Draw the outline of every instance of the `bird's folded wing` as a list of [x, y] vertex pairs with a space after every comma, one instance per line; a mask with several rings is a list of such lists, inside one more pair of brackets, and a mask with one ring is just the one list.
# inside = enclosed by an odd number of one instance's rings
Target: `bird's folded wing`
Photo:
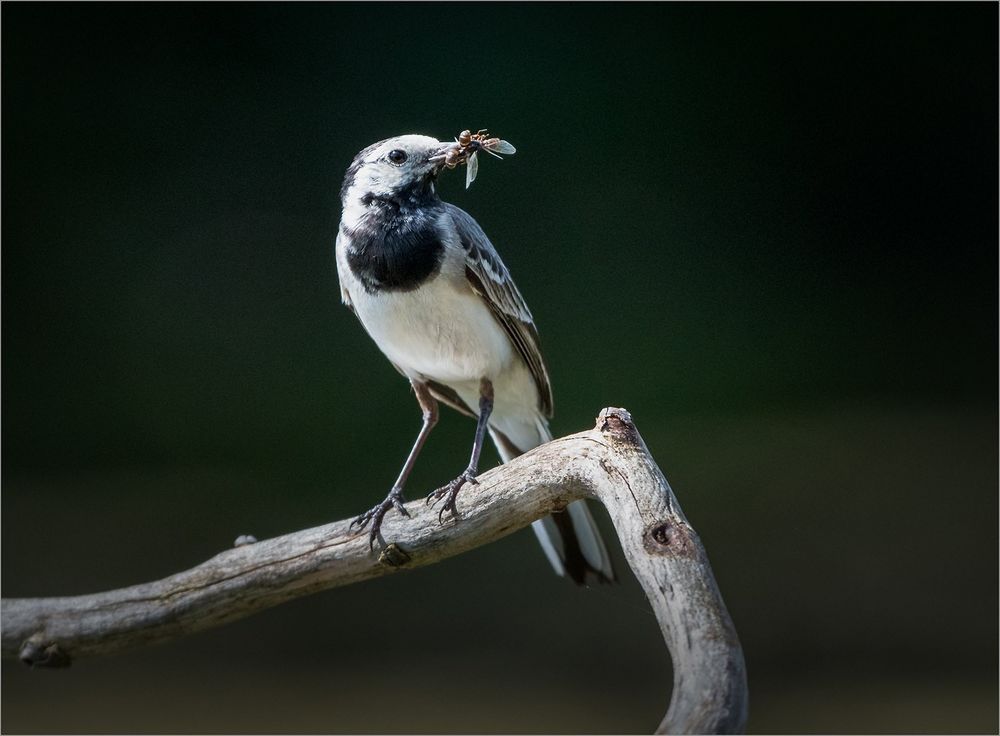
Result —
[[472, 289], [483, 298], [527, 365], [536, 383], [539, 395], [539, 408], [545, 416], [551, 417], [553, 412], [553, 399], [547, 371], [539, 347], [539, 338], [530, 312], [507, 269], [482, 229], [472, 217], [459, 208], [449, 204], [444, 204], [455, 226], [466, 255], [466, 275]]

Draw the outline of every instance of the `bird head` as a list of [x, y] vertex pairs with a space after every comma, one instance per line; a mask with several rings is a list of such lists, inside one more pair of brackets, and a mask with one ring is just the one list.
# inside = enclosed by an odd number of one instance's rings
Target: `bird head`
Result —
[[357, 154], [346, 173], [341, 193], [343, 200], [368, 197], [401, 201], [435, 196], [434, 183], [438, 174], [443, 167], [443, 155], [455, 143], [444, 143], [432, 137], [420, 135], [404, 135], [391, 138], [372, 144]]

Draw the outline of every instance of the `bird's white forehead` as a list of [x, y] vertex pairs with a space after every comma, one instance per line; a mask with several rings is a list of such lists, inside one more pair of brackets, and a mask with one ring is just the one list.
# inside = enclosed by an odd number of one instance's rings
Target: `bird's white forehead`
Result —
[[440, 148], [443, 144], [435, 138], [428, 136], [416, 134], [408, 134], [387, 139], [378, 143], [371, 147], [365, 157], [366, 162], [379, 159], [392, 150], [399, 149], [409, 152], [420, 151], [429, 151]]

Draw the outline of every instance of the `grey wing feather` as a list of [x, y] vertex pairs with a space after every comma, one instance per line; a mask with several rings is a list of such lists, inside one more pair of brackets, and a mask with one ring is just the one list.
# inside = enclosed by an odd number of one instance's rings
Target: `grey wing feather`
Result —
[[538, 335], [530, 311], [501, 259], [478, 223], [468, 214], [454, 205], [444, 204], [454, 223], [466, 255], [466, 274], [472, 287], [486, 302], [529, 368], [534, 379], [539, 393], [539, 408], [545, 416], [552, 417], [553, 403], [551, 388], [546, 368], [540, 352]]

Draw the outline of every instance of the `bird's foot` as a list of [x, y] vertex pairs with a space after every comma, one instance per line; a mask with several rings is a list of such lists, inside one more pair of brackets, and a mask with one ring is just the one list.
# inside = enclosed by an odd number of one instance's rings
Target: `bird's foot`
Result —
[[467, 468], [462, 474], [444, 486], [435, 490], [428, 495], [426, 501], [432, 505], [436, 504], [438, 500], [444, 499], [444, 503], [439, 513], [439, 522], [443, 522], [443, 515], [446, 511], [450, 511], [453, 515], [457, 516], [456, 500], [459, 490], [467, 483], [474, 485], [478, 484], [474, 468]]
[[393, 488], [382, 502], [359, 516], [350, 523], [349, 530], [357, 525], [359, 533], [371, 522], [370, 539], [370, 549], [374, 550], [374, 543], [379, 534], [384, 516], [390, 509], [394, 508], [403, 516], [409, 518], [410, 516], [403, 505], [404, 497], [401, 489]]

